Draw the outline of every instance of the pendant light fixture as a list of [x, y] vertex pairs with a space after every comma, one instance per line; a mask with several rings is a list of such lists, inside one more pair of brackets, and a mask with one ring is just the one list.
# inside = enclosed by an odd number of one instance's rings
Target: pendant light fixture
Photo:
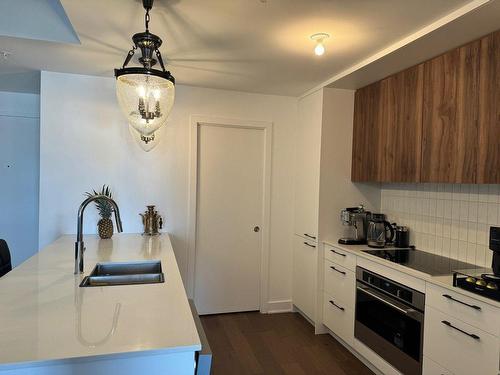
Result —
[[161, 128], [154, 133], [149, 136], [145, 136], [140, 133], [133, 127], [129, 124], [129, 132], [132, 137], [135, 141], [138, 146], [145, 152], [149, 152], [155, 148], [158, 144], [160, 139], [159, 135], [165, 129]]
[[[159, 49], [162, 43], [160, 37], [149, 32], [150, 11], [154, 0], [142, 0], [145, 11], [145, 32], [137, 33], [132, 37], [134, 45], [125, 58], [122, 68], [115, 70], [117, 97], [120, 106], [131, 126], [146, 139], [154, 137], [154, 132], [160, 128], [165, 123], [174, 103], [175, 93], [175, 79], [165, 68]], [[127, 67], [138, 48], [142, 54], [138, 60], [142, 67]], [[161, 70], [151, 68], [158, 62]]]

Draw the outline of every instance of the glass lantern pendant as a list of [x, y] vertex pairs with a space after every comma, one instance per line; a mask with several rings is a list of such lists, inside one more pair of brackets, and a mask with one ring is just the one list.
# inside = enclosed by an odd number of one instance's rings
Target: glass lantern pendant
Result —
[[[175, 96], [175, 79], [165, 68], [159, 49], [163, 41], [158, 36], [149, 32], [149, 23], [150, 19], [149, 12], [152, 8], [154, 0], [143, 0], [143, 5], [146, 11], [145, 18], [146, 32], [136, 33], [132, 38], [134, 45], [125, 58], [122, 68], [115, 70], [117, 96], [119, 104], [130, 124], [134, 129], [145, 137], [149, 137], [165, 123], [172, 108]], [[141, 56], [138, 60], [142, 67], [127, 67], [138, 48], [141, 52]], [[158, 62], [162, 70], [151, 68]]]
[[148, 136], [143, 135], [140, 133], [133, 127], [129, 124], [129, 130], [130, 134], [140, 148], [145, 152], [149, 152], [155, 148], [158, 144], [160, 139], [159, 134], [163, 131], [163, 127], [154, 133]]

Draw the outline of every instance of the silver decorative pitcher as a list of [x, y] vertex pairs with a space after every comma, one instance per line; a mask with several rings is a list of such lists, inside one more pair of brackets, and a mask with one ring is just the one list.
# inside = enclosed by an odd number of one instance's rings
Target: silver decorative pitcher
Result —
[[138, 214], [142, 217], [142, 221], [144, 228], [143, 235], [149, 235], [151, 236], [155, 235], [159, 235], [159, 229], [162, 229], [163, 224], [163, 220], [156, 210], [154, 205], [148, 205], [145, 213]]

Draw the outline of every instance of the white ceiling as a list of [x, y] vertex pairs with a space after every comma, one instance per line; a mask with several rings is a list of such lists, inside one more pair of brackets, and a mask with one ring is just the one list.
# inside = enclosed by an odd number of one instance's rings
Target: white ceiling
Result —
[[[452, 0], [226, 0], [156, 0], [151, 15], [150, 31], [160, 36], [164, 41], [161, 51], [178, 83], [189, 85], [254, 92], [298, 96], [428, 25], [469, 3], [478, 1]], [[132, 43], [130, 38], [133, 33], [143, 31], [144, 14], [140, 0], [61, 0], [62, 5], [82, 44], [60, 43], [28, 39], [19, 32], [22, 37], [0, 36], [0, 49], [13, 53], [7, 60], [0, 59], [0, 75], [36, 70], [43, 70], [105, 76], [113, 76], [113, 69], [120, 66]], [[308, 37], [316, 32], [327, 32], [333, 36], [326, 42], [326, 54], [319, 58], [313, 54], [314, 43]], [[34, 0], [5, 1], [0, 6], [0, 13], [4, 13], [21, 2]], [[36, 12], [26, 11], [25, 18], [38, 20]]]

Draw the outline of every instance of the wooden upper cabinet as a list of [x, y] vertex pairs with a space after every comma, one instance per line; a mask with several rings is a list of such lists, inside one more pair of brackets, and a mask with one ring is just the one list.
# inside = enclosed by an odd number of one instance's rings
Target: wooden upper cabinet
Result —
[[423, 63], [356, 91], [354, 120], [352, 181], [470, 183], [500, 184], [500, 30], [479, 40], [469, 43]]
[[381, 83], [377, 82], [356, 91], [355, 95], [353, 133], [352, 165], [351, 168], [351, 180], [356, 182], [371, 181], [377, 181], [379, 173], [378, 149], [380, 128], [381, 92]]
[[477, 41], [451, 51], [426, 62], [424, 66], [424, 95], [421, 178], [421, 182], [475, 183], [478, 161], [477, 155], [478, 143], [480, 43]]
[[418, 65], [384, 79], [381, 83], [381, 105], [378, 156], [379, 163], [377, 180], [383, 182], [415, 182], [420, 180], [421, 147], [423, 90], [423, 65]]
[[500, 31], [483, 38], [480, 42], [481, 54], [480, 81], [479, 105], [480, 107], [479, 114], [478, 170], [477, 179], [477, 183], [485, 183], [496, 184], [500, 183]]
[[422, 111], [423, 66], [419, 65], [360, 89], [355, 93], [353, 144], [351, 179], [357, 182], [368, 181], [391, 182], [414, 182], [419, 180], [420, 172], [420, 166]]

